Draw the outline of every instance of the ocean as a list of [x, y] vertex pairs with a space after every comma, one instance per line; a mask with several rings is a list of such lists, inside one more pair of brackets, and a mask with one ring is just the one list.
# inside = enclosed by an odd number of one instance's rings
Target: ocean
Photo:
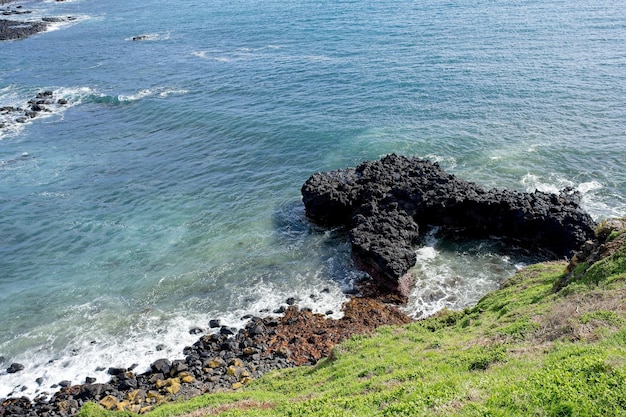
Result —
[[[210, 318], [238, 328], [247, 314], [268, 315], [294, 296], [301, 306], [337, 318], [356, 281], [365, 277], [353, 267], [344, 230], [323, 230], [306, 221], [299, 187], [313, 172], [348, 167], [392, 153], [437, 160], [446, 171], [489, 188], [554, 191], [571, 185], [583, 194], [583, 207], [597, 220], [626, 214], [626, 0], [462, 0], [292, 1], [146, 0], [141, 2], [80, 0], [13, 2], [34, 11], [24, 19], [52, 16], [74, 17], [30, 38], [0, 43], [0, 106], [24, 107], [39, 92], [52, 91], [55, 99], [67, 100], [23, 124], [10, 114], [0, 115], [0, 221], [0, 369], [21, 362], [26, 369], [14, 374], [0, 373], [0, 397], [50, 394], [62, 379], [81, 384], [88, 375], [104, 383], [109, 366], [146, 368], [158, 357], [178, 358], [199, 337], [192, 329], [207, 331]], [[445, 242], [429, 232], [416, 250], [418, 282], [405, 311], [417, 319], [447, 308], [460, 309], [473, 304], [533, 259], [527, 255], [500, 252], [498, 242]]]

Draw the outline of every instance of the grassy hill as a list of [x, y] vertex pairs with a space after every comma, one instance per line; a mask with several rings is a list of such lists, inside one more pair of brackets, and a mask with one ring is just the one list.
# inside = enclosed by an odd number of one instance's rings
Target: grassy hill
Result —
[[[330, 356], [311, 367], [302, 367], [271, 373], [237, 391], [202, 396], [184, 403], [166, 404], [152, 411], [148, 416], [432, 416], [626, 416], [626, 230], [622, 222], [619, 228], [605, 224], [599, 227], [597, 244], [589, 245], [570, 262], [543, 263], [527, 267], [510, 279], [502, 288], [487, 295], [474, 307], [460, 312], [444, 311], [434, 317], [404, 326], [379, 328], [373, 336], [356, 336], [334, 348]], [[106, 411], [96, 404], [86, 404], [78, 415], [85, 417], [134, 415]]]

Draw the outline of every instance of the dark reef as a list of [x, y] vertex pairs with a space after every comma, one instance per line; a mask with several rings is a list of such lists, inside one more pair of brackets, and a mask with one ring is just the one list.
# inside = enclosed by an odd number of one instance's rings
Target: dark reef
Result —
[[48, 26], [46, 22], [42, 21], [27, 22], [8, 20], [2, 19], [0, 22], [0, 41], [9, 40], [22, 39], [35, 34], [46, 30]]
[[[67, 17], [44, 17], [39, 20], [14, 20], [0, 19], [0, 41], [16, 40], [23, 39], [43, 31], [47, 30], [50, 23], [56, 23], [75, 20], [71, 15]], [[14, 7], [9, 5], [8, 7], [0, 8], [0, 15], [6, 17], [16, 17], [19, 19], [23, 16], [31, 14], [33, 10], [25, 10], [20, 4]], [[12, 2], [10, 1], [3, 1], [0, 5], [4, 5]]]
[[419, 231], [438, 225], [443, 231], [468, 238], [499, 237], [515, 245], [548, 254], [555, 258], [569, 257], [587, 240], [592, 238], [595, 224], [591, 217], [580, 208], [580, 194], [572, 189], [566, 189], [557, 194], [538, 192], [528, 193], [496, 189], [486, 190], [473, 183], [462, 180], [443, 171], [438, 164], [429, 161], [392, 154], [377, 161], [364, 162], [358, 167], [314, 174], [303, 184], [302, 193], [307, 215], [312, 221], [325, 226], [343, 226], [348, 227], [354, 261], [357, 267], [369, 273], [379, 284], [396, 292], [403, 298], [407, 297], [411, 287], [411, 277], [409, 271], [416, 263], [414, 245], [420, 236]]

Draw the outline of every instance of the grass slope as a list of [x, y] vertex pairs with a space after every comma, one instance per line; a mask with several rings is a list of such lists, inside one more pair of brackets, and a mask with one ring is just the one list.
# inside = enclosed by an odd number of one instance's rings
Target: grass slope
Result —
[[[330, 356], [313, 367], [303, 367], [271, 373], [236, 392], [205, 395], [184, 403], [165, 405], [146, 415], [156, 417], [184, 415], [196, 417], [211, 416], [553, 416], [626, 416], [626, 233], [622, 231], [610, 240], [620, 242], [610, 256], [592, 264], [578, 267], [576, 277], [555, 293], [555, 283], [563, 282], [566, 263], [545, 263], [527, 267], [511, 278], [503, 288], [487, 295], [474, 307], [461, 312], [445, 311], [434, 317], [401, 327], [382, 327], [372, 336], [357, 336], [335, 347]], [[129, 416], [133, 414], [107, 412], [95, 404], [88, 404], [79, 412], [81, 417]]]

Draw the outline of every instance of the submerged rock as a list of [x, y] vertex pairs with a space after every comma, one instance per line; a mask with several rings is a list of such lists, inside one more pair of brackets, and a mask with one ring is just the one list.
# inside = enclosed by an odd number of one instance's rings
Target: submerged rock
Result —
[[8, 374], [16, 373], [20, 371], [24, 370], [25, 366], [19, 363], [12, 363], [6, 370]]
[[348, 228], [355, 265], [370, 274], [379, 284], [396, 292], [404, 298], [408, 297], [411, 286], [411, 277], [407, 271], [417, 263], [413, 246], [418, 240], [420, 230], [436, 225], [441, 227], [443, 232], [467, 238], [479, 238], [500, 237], [519, 246], [560, 258], [569, 256], [584, 242], [592, 236], [595, 224], [591, 217], [580, 208], [580, 194], [571, 188], [554, 195], [537, 191], [530, 193], [493, 189], [487, 191], [475, 184], [457, 178], [443, 171], [438, 164], [429, 161], [392, 154], [377, 161], [364, 162], [358, 167], [314, 174], [303, 184], [302, 193], [307, 216], [313, 221], [323, 226], [344, 226]]

